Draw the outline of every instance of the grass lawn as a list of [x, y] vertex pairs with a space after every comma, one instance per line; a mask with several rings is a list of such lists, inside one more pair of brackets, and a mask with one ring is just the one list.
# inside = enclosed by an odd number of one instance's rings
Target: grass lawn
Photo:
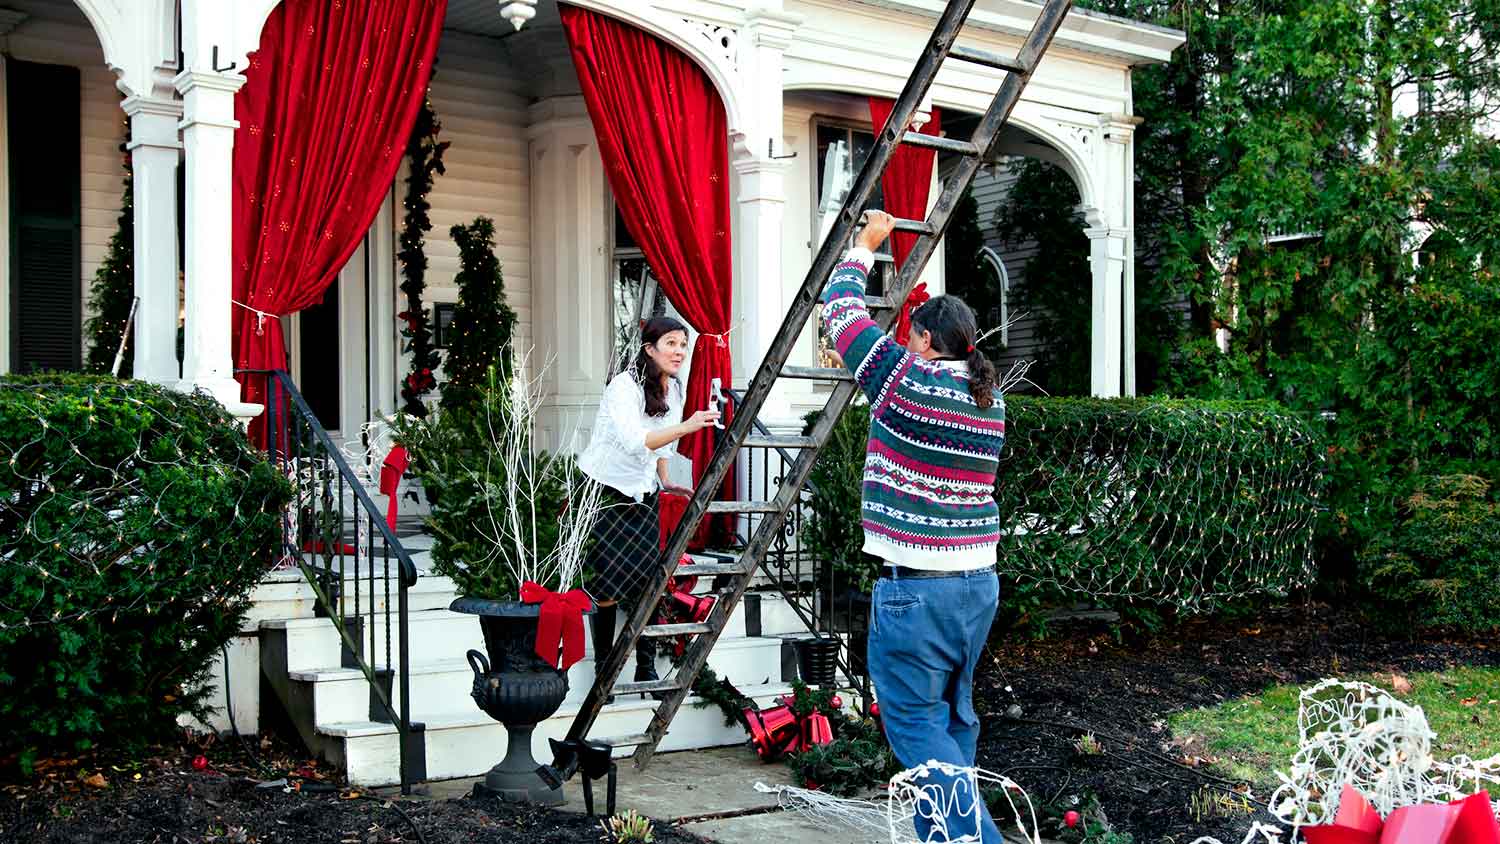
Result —
[[[1170, 728], [1186, 754], [1218, 760], [1215, 765], [1229, 777], [1251, 782], [1258, 790], [1276, 785], [1274, 770], [1286, 770], [1297, 747], [1297, 718], [1299, 686], [1274, 686], [1258, 695], [1228, 701], [1213, 707], [1182, 711], [1169, 719]], [[1421, 706], [1435, 735], [1433, 754], [1442, 760], [1461, 753], [1479, 760], [1500, 753], [1500, 668], [1467, 667], [1438, 672], [1409, 674], [1404, 679], [1412, 684], [1409, 691], [1395, 692], [1392, 674], [1350, 677], [1393, 692], [1404, 702]]]

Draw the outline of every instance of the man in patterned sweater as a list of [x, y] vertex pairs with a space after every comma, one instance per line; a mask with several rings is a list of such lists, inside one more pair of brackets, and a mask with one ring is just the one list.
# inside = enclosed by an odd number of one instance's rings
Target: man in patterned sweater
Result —
[[[883, 560], [874, 592], [868, 662], [887, 736], [901, 764], [911, 767], [934, 760], [962, 767], [974, 766], [980, 725], [972, 704], [972, 677], [997, 609], [999, 590], [995, 567], [999, 519], [992, 491], [1005, 429], [1003, 400], [996, 395], [995, 368], [976, 347], [977, 328], [972, 310], [955, 296], [934, 297], [911, 314], [911, 334], [904, 349], [872, 321], [863, 298], [875, 250], [894, 228], [894, 218], [882, 212], [870, 212], [857, 244], [835, 270], [823, 292], [823, 322], [828, 336], [871, 404], [871, 421], [862, 487], [863, 550]], [[985, 844], [1000, 844], [1002, 839], [971, 778], [936, 775], [924, 787], [953, 792], [917, 812], [918, 838], [933, 842], [978, 835]]]

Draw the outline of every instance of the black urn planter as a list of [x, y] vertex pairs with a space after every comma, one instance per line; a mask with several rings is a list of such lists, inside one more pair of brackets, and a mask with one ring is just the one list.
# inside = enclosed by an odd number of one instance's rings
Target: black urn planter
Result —
[[562, 788], [552, 788], [536, 773], [539, 766], [532, 753], [532, 736], [535, 726], [556, 713], [569, 690], [567, 675], [537, 656], [535, 648], [540, 605], [462, 597], [449, 604], [452, 611], [478, 615], [487, 653], [469, 649], [466, 656], [475, 674], [471, 695], [479, 708], [505, 726], [508, 738], [505, 758], [491, 769], [475, 790], [507, 801], [559, 806], [567, 801]]

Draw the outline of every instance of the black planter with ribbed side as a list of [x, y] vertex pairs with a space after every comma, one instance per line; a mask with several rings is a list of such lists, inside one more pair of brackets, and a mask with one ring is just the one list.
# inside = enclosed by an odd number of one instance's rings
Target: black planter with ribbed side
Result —
[[550, 787], [537, 773], [539, 764], [532, 755], [532, 736], [535, 726], [555, 714], [569, 690], [567, 675], [537, 656], [535, 649], [540, 605], [462, 597], [449, 604], [452, 611], [478, 615], [487, 653], [469, 649], [466, 655], [475, 675], [471, 695], [479, 709], [503, 724], [507, 731], [507, 751], [504, 759], [492, 768], [474, 790], [508, 801], [560, 806], [567, 801], [563, 789]]
[[814, 634], [814, 636], [795, 639], [795, 647], [797, 652], [799, 673], [802, 680], [809, 685], [830, 688], [837, 684], [837, 663], [841, 640], [833, 636]]

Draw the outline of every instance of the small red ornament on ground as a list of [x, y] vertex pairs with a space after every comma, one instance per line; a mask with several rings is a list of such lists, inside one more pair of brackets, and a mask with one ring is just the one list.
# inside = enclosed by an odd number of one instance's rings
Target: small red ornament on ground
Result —
[[1077, 826], [1080, 820], [1080, 814], [1076, 811], [1070, 810], [1064, 814], [1064, 823], [1069, 828], [1073, 828]]
[[204, 755], [197, 755], [192, 759], [191, 764], [192, 768], [196, 771], [202, 771], [208, 768], [208, 761]]

